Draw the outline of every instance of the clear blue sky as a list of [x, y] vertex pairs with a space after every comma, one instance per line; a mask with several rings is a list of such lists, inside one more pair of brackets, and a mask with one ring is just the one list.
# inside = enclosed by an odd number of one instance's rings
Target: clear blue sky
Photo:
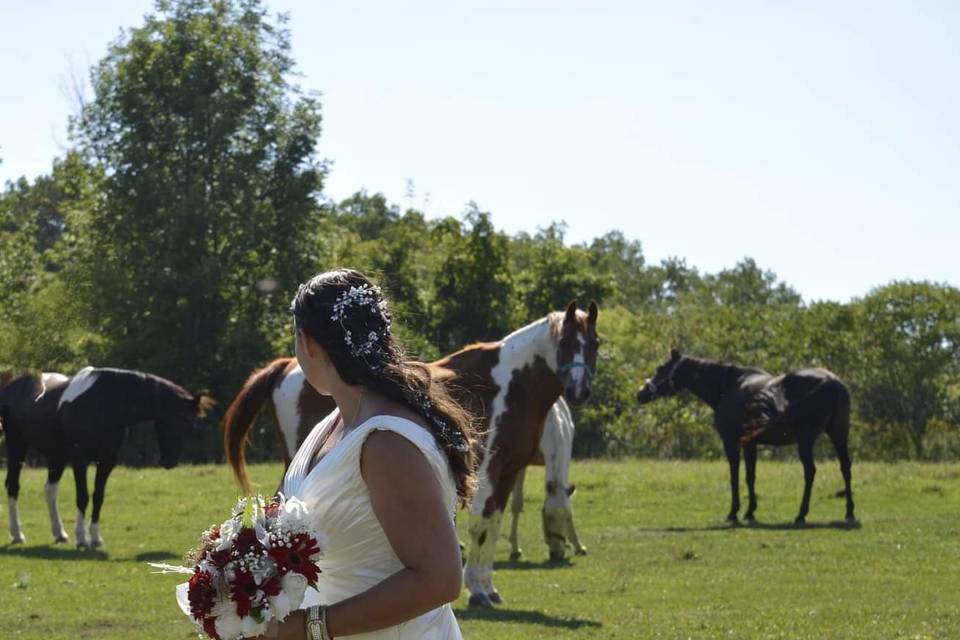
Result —
[[[305, 89], [321, 91], [325, 122], [319, 150], [334, 163], [325, 193], [338, 200], [361, 188], [383, 192], [393, 201], [425, 208], [429, 215], [458, 214], [471, 199], [493, 214], [497, 226], [514, 233], [564, 219], [570, 241], [583, 241], [615, 228], [641, 241], [651, 262], [676, 254], [704, 271], [716, 271], [750, 255], [811, 299], [847, 300], [895, 278], [960, 282], [960, 2], [640, 2], [319, 2], [276, 0], [270, 7], [290, 13], [294, 52]], [[152, 3], [146, 0], [24, 1], [0, 4], [0, 180], [45, 172], [66, 143], [65, 124], [72, 105], [65, 92], [72, 76], [83, 78], [122, 27], [139, 25]], [[406, 180], [414, 180], [415, 196], [408, 200]]]

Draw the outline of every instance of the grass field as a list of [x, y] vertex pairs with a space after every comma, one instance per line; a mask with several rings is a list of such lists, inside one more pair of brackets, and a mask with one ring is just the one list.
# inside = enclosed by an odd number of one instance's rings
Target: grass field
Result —
[[[548, 565], [538, 529], [543, 469], [530, 470], [527, 510], [521, 524], [526, 559], [510, 564], [506, 539], [499, 546], [496, 581], [507, 602], [495, 612], [466, 610], [464, 597], [455, 605], [466, 638], [960, 638], [960, 465], [904, 464], [854, 464], [854, 487], [861, 527], [852, 529], [831, 524], [843, 516], [843, 501], [830, 497], [842, 484], [834, 464], [821, 462], [807, 528], [789, 528], [798, 505], [803, 475], [799, 463], [760, 462], [758, 470], [759, 526], [728, 528], [722, 521], [728, 506], [725, 463], [637, 461], [575, 463], [572, 480], [579, 486], [574, 502], [580, 535], [591, 553], [568, 564]], [[204, 527], [222, 517], [237, 495], [225, 467], [201, 466], [162, 470], [117, 469], [111, 479], [103, 517], [104, 553], [52, 545], [42, 488], [45, 472], [31, 469], [24, 474], [20, 506], [28, 543], [0, 546], [0, 638], [191, 638], [195, 633], [172, 599], [177, 576], [150, 575], [147, 560], [176, 562]], [[62, 511], [72, 536], [73, 492], [69, 472], [61, 492]], [[277, 485], [279, 465], [255, 466], [253, 476], [269, 489]], [[5, 508], [0, 519], [5, 533], [8, 518]]]

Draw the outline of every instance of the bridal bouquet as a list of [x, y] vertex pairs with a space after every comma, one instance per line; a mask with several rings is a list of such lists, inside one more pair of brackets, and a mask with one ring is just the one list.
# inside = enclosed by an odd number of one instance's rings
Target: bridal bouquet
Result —
[[191, 574], [190, 580], [178, 586], [176, 592], [179, 606], [211, 639], [226, 640], [262, 635], [271, 621], [281, 621], [301, 604], [307, 586], [315, 586], [320, 572], [314, 562], [322, 553], [322, 540], [308, 530], [306, 506], [296, 498], [281, 497], [267, 501], [261, 496], [244, 498], [239, 501], [230, 519], [209, 529], [202, 534], [200, 547], [190, 554], [189, 560], [196, 565], [192, 568], [149, 563], [164, 572]]

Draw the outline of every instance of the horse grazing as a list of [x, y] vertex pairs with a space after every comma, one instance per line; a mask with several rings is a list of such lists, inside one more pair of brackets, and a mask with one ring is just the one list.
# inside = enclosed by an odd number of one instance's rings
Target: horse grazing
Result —
[[[321, 395], [307, 382], [295, 358], [279, 358], [251, 374], [226, 411], [224, 419], [224, 448], [228, 461], [245, 492], [250, 493], [251, 487], [246, 470], [245, 449], [256, 416], [268, 406], [272, 411], [285, 467], [289, 465], [293, 455], [313, 427], [335, 408], [332, 397]], [[569, 467], [572, 454], [574, 423], [565, 402], [561, 397], [549, 411], [544, 425], [539, 454], [531, 463], [546, 465], [547, 491], [543, 514], [544, 536], [554, 560], [563, 559], [568, 539], [578, 556], [587, 551], [580, 542], [573, 522], [570, 500], [574, 488], [568, 486]], [[521, 555], [517, 540], [517, 522], [523, 501], [523, 471], [517, 479], [512, 501], [511, 558], [518, 559]]]
[[[68, 538], [60, 519], [57, 501], [58, 484], [67, 463], [73, 467], [78, 514], [75, 532], [78, 546], [99, 547], [103, 545], [99, 524], [107, 480], [116, 463], [128, 426], [153, 421], [159, 444], [161, 465], [168, 469], [177, 465], [187, 434], [214, 404], [205, 393], [193, 395], [168, 380], [149, 374], [127, 370], [87, 367], [69, 379], [59, 374], [44, 374], [39, 378], [26, 375], [0, 390], [0, 400], [7, 439], [9, 464], [6, 484], [11, 505], [11, 536], [14, 542], [24, 541], [15, 507], [19, 486], [19, 474], [28, 449], [35, 449], [47, 457], [48, 477], [45, 489], [55, 542], [66, 542]], [[89, 540], [84, 523], [89, 497], [86, 473], [90, 463], [97, 465]]]
[[825, 369], [803, 369], [776, 376], [755, 368], [742, 368], [727, 364], [682, 355], [676, 350], [672, 350], [668, 361], [660, 366], [652, 379], [648, 379], [636, 396], [640, 405], [687, 390], [714, 409], [714, 425], [721, 438], [729, 465], [732, 500], [728, 521], [736, 522], [739, 509], [739, 464], [741, 447], [745, 458], [749, 503], [745, 518], [753, 522], [757, 504], [754, 486], [758, 444], [778, 446], [795, 443], [804, 469], [804, 493], [795, 525], [805, 524], [816, 469], [813, 454], [815, 440], [824, 431], [833, 442], [845, 484], [846, 520], [855, 521], [851, 484], [851, 464], [848, 449], [850, 398], [848, 390], [838, 377]]
[[493, 560], [505, 506], [519, 474], [536, 457], [548, 412], [561, 395], [570, 403], [580, 404], [589, 399], [599, 343], [596, 327], [598, 306], [591, 301], [588, 312], [579, 311], [572, 301], [565, 312], [555, 312], [495, 342], [470, 346], [430, 365], [433, 375], [449, 383], [451, 393], [479, 419], [485, 432], [477, 493], [471, 502], [468, 530], [470, 538], [463, 581], [470, 592], [470, 605], [489, 607], [503, 601], [493, 584]]

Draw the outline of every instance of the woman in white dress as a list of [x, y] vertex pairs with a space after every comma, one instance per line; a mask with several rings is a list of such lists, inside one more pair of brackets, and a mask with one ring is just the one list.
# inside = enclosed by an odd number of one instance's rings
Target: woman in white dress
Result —
[[461, 557], [453, 520], [457, 504], [468, 499], [476, 482], [471, 419], [422, 365], [407, 362], [391, 333], [389, 311], [380, 290], [363, 275], [350, 269], [321, 273], [299, 289], [292, 304], [297, 358], [309, 383], [320, 393], [333, 396], [338, 408], [312, 431], [293, 459], [284, 480], [283, 493], [301, 498], [309, 508], [313, 527], [327, 539], [317, 590], [308, 590], [301, 609], [292, 613], [270, 636], [285, 639], [349, 638], [376, 639], [460, 639], [461, 635], [450, 604], [461, 592]]

